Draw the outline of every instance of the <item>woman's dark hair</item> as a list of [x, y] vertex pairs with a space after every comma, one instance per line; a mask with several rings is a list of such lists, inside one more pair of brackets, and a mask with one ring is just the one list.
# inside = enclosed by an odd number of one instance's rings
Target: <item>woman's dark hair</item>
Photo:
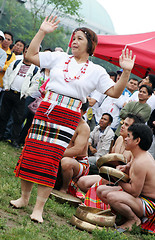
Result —
[[81, 27], [83, 28], [78, 28], [74, 30], [73, 35], [78, 31], [82, 31], [85, 35], [87, 39], [88, 43], [87, 53], [89, 53], [89, 56], [92, 56], [94, 52], [96, 45], [97, 47], [98, 39], [96, 33], [90, 29], [85, 27]]
[[143, 150], [147, 151], [150, 147], [152, 143], [153, 139], [153, 133], [150, 127], [149, 126], [142, 123], [133, 123], [128, 129], [129, 132], [132, 132], [133, 138], [134, 139], [140, 138], [139, 147]]
[[139, 89], [139, 90], [144, 87], [146, 88], [149, 96], [152, 95], [153, 91], [153, 89], [149, 86], [144, 84], [140, 86]]

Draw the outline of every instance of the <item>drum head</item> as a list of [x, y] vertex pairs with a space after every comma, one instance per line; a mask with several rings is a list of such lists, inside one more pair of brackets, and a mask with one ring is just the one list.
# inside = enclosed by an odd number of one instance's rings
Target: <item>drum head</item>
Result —
[[121, 154], [115, 153], [109, 153], [111, 154], [107, 154], [99, 158], [96, 163], [97, 167], [100, 168], [102, 166], [107, 166], [116, 168], [116, 166], [121, 165], [125, 165], [127, 162], [126, 158]]
[[52, 188], [51, 196], [54, 196], [58, 202], [63, 203], [68, 202], [70, 205], [77, 206], [83, 202], [80, 200], [80, 199], [73, 196], [69, 194], [63, 193], [57, 190], [53, 189]]
[[114, 183], [118, 181], [122, 181], [127, 182], [129, 181], [129, 176], [125, 173], [117, 169], [111, 167], [107, 167], [103, 166], [101, 167], [100, 167], [99, 171], [99, 175], [103, 178], [109, 181], [110, 182]]

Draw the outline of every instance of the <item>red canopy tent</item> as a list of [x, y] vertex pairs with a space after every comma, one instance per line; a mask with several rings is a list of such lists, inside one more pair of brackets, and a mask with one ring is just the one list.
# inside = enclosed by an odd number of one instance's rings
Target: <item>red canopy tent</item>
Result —
[[126, 35], [98, 35], [98, 44], [95, 50], [94, 56], [101, 59], [108, 61], [115, 65], [119, 66], [119, 57], [121, 54], [122, 49], [126, 48], [127, 46], [131, 51], [132, 49], [134, 55], [136, 55], [136, 59], [134, 67], [132, 71], [132, 73], [138, 76], [143, 78], [148, 74], [146, 73], [155, 74], [155, 32], [149, 32], [147, 33], [138, 34]]

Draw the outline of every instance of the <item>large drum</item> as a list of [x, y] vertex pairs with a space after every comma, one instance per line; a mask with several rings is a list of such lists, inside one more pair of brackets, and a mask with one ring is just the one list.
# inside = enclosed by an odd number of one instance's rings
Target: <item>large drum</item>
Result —
[[111, 167], [103, 166], [99, 168], [99, 175], [103, 178], [109, 181], [109, 183], [114, 183], [115, 185], [120, 181], [127, 182], [125, 183], [129, 182], [129, 176], [125, 173], [117, 169]]
[[97, 167], [100, 168], [102, 166], [107, 166], [116, 168], [116, 166], [121, 165], [125, 165], [127, 163], [127, 159], [121, 154], [117, 153], [109, 153], [111, 154], [107, 154], [99, 158], [96, 163]]
[[67, 202], [71, 205], [75, 206], [76, 208], [80, 203], [81, 205], [82, 201], [80, 199], [73, 196], [69, 194], [63, 193], [57, 190], [54, 189], [53, 188], [50, 196], [53, 197], [51, 196], [55, 197], [55, 198], [58, 202], [63, 203]]

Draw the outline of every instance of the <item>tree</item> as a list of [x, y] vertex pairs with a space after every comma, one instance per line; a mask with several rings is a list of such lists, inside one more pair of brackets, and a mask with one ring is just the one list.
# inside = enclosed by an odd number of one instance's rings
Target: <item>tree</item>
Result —
[[[44, 0], [38, 1], [40, 0], [29, 0], [29, 4], [32, 3], [28, 8], [25, 8], [25, 5], [20, 3], [16, 0], [11, 0], [13, 1], [6, 0], [5, 8], [4, 11], [5, 15], [3, 15], [0, 24], [0, 29], [3, 31], [9, 31], [13, 33], [15, 40], [20, 39], [24, 40], [28, 45], [37, 31], [42, 21], [45, 16], [45, 12], [50, 3], [52, 6], [51, 11], [55, 12], [61, 9], [61, 16], [69, 13], [72, 15], [74, 12], [78, 17], [78, 8], [80, 5], [80, 1], [75, 0], [73, 1], [64, 0], [59, 1], [55, 0], [55, 1]], [[64, 29], [60, 26], [55, 32], [45, 37], [42, 43], [43, 49], [50, 47], [54, 49], [57, 46], [62, 47], [65, 51], [68, 45], [69, 39], [71, 34], [69, 30]], [[2, 4], [3, 0], [0, 0], [0, 7]], [[38, 3], [41, 2], [41, 5]]]

